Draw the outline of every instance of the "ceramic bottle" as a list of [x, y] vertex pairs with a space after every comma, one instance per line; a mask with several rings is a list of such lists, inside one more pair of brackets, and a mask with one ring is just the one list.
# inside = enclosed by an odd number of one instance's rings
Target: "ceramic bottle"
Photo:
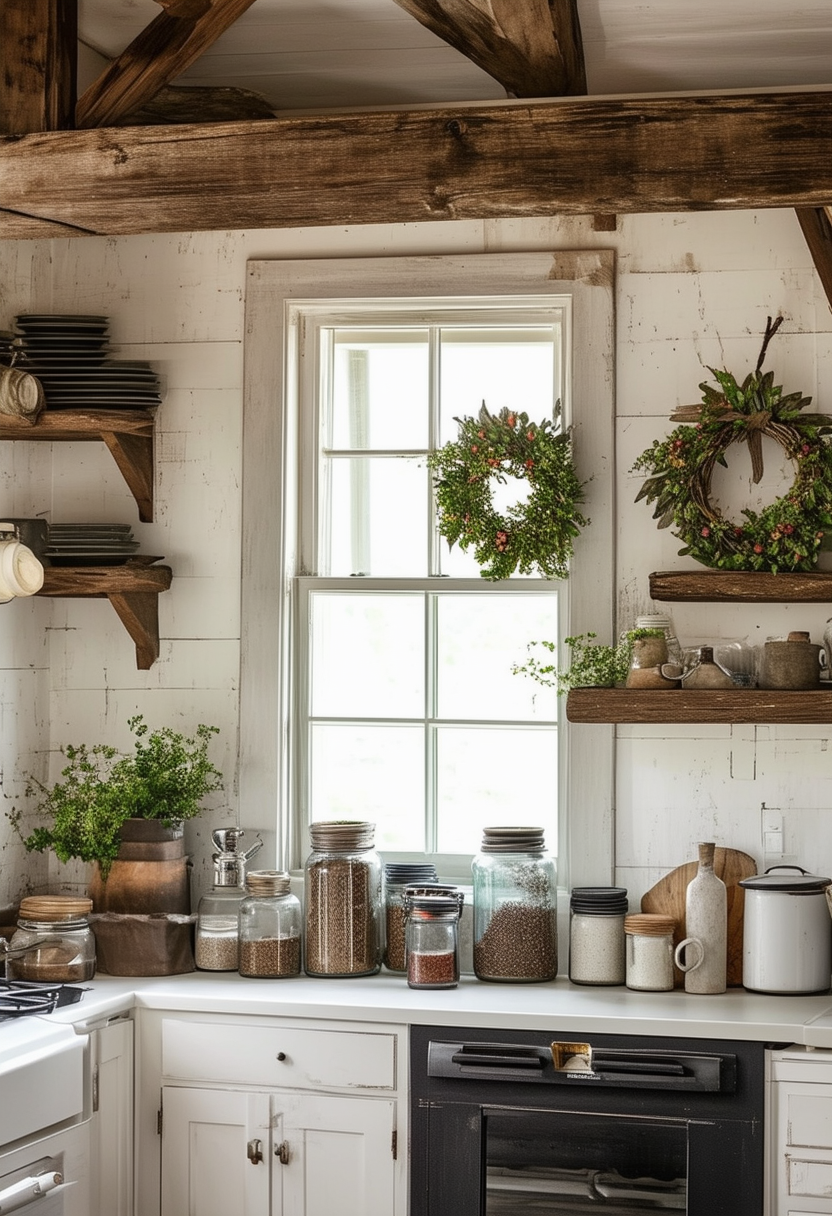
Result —
[[699, 844], [699, 861], [697, 873], [686, 889], [686, 948], [685, 991], [690, 993], [713, 994], [725, 992], [727, 965], [727, 888], [714, 871], [715, 844], [711, 842]]

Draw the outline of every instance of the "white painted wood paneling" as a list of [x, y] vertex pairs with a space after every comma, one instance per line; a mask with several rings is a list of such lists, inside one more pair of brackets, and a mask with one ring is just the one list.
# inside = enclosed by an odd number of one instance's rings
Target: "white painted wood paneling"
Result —
[[[766, 314], [786, 311], [787, 322], [770, 347], [767, 363], [784, 387], [810, 392], [818, 409], [832, 413], [832, 318], [792, 212], [620, 217], [615, 233], [594, 233], [587, 218], [156, 236], [0, 243], [0, 328], [21, 311], [107, 312], [122, 358], [151, 358], [167, 378], [168, 395], [159, 413], [158, 519], [142, 525], [108, 452], [97, 444], [65, 445], [51, 459], [46, 446], [20, 443], [0, 447], [0, 508], [22, 516], [48, 510], [56, 520], [110, 518], [131, 523], [145, 550], [163, 554], [175, 570], [173, 589], [160, 597], [162, 657], [149, 672], [136, 672], [131, 641], [106, 602], [40, 600], [0, 606], [0, 795], [19, 792], [22, 771], [51, 762], [57, 777], [60, 743], [102, 740], [127, 745], [127, 717], [139, 710], [152, 722], [191, 727], [201, 720], [221, 726], [215, 757], [226, 775], [227, 790], [186, 833], [195, 861], [195, 895], [208, 878], [211, 826], [269, 812], [238, 801], [237, 770], [242, 380], [246, 260], [561, 248], [611, 248], [617, 255], [617, 629], [651, 608], [646, 581], [651, 570], [686, 566], [670, 531], [657, 532], [648, 507], [633, 502], [641, 478], [627, 472], [638, 453], [670, 429], [669, 414], [677, 403], [697, 401], [705, 363], [725, 364], [738, 373], [754, 365]], [[617, 729], [616, 838], [618, 878], [634, 900], [669, 869], [689, 859], [696, 839], [709, 838], [750, 852], [762, 865], [761, 804], [782, 809], [787, 847], [807, 869], [832, 874], [830, 728], [621, 727]], [[697, 605], [669, 604], [682, 644], [746, 636], [756, 641], [806, 627], [817, 641], [829, 611], [825, 605]], [[24, 855], [0, 817], [0, 901], [46, 880], [44, 859]], [[83, 882], [78, 866], [52, 877]]]

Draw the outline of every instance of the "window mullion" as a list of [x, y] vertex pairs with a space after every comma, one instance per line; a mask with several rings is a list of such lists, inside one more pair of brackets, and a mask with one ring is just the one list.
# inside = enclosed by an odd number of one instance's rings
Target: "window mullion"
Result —
[[438, 768], [436, 723], [438, 692], [438, 648], [437, 643], [438, 621], [438, 596], [426, 591], [424, 598], [425, 643], [424, 647], [425, 665], [425, 711], [424, 734], [425, 774], [425, 835], [427, 852], [436, 852], [438, 839]]
[[[440, 343], [441, 330], [438, 325], [429, 327], [429, 366], [428, 439], [429, 451], [433, 452], [439, 447], [440, 425]], [[441, 539], [438, 527], [438, 518], [432, 477], [428, 477], [426, 502], [428, 536], [428, 572], [430, 576], [440, 576], [440, 543]]]

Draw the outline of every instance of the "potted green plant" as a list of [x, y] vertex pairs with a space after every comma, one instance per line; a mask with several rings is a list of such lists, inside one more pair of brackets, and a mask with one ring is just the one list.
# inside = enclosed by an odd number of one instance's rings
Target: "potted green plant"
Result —
[[152, 821], [173, 832], [181, 832], [182, 823], [200, 813], [203, 797], [222, 788], [222, 775], [208, 757], [208, 743], [219, 728], [199, 724], [192, 737], [165, 727], [150, 731], [141, 714], [127, 721], [135, 740], [132, 754], [123, 754], [108, 744], [65, 746], [62, 750], [67, 760], [59, 781], [50, 786], [31, 776], [26, 794], [40, 798], [35, 812], [50, 821], [25, 836], [21, 828], [22, 812], [16, 809], [9, 814], [28, 851], [52, 850], [62, 863], [74, 858], [97, 864], [102, 882], [106, 881], [122, 847], [123, 827], [130, 819]]
[[63, 863], [73, 858], [96, 863], [90, 885], [98, 969], [113, 975], [165, 975], [194, 970], [191, 933], [189, 860], [184, 851], [183, 823], [200, 813], [203, 797], [222, 788], [222, 775], [209, 759], [207, 746], [218, 728], [200, 724], [191, 737], [166, 726], [152, 731], [138, 714], [127, 722], [135, 738], [133, 752], [125, 755], [106, 743], [63, 747], [67, 762], [58, 781], [51, 786], [31, 777], [26, 793], [40, 799], [35, 810], [49, 821], [25, 836], [21, 828], [22, 813], [14, 809], [9, 815], [28, 850], [52, 850]]

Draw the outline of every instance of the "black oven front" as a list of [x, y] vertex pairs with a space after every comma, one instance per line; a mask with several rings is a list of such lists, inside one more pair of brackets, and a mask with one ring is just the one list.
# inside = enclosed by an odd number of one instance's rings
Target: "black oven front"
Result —
[[592, 1211], [610, 1216], [673, 1212], [694, 1216], [760, 1216], [763, 1210], [764, 1162], [764, 1045], [744, 1042], [592, 1035], [567, 1032], [502, 1032], [415, 1026], [411, 1032], [411, 1216], [585, 1216]]

